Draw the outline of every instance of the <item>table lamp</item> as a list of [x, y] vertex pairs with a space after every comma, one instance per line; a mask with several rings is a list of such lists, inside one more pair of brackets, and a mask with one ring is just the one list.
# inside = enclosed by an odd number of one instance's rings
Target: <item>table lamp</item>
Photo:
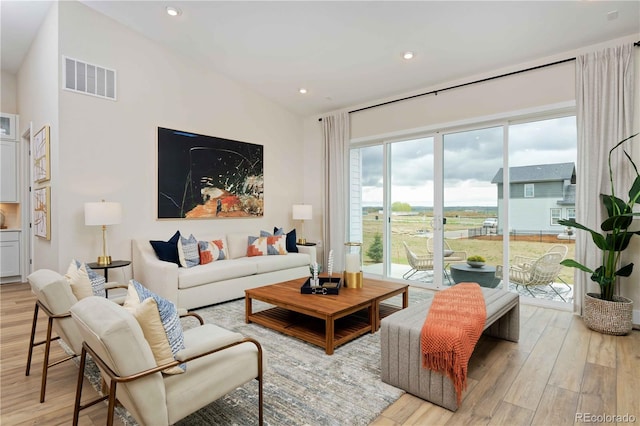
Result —
[[122, 217], [122, 207], [120, 203], [112, 202], [105, 202], [103, 199], [102, 202], [92, 202], [84, 204], [85, 218], [85, 225], [90, 226], [102, 226], [102, 255], [98, 257], [97, 263], [102, 266], [105, 266], [111, 264], [111, 257], [107, 253], [107, 244], [106, 229], [107, 225], [112, 225], [121, 223]]
[[292, 214], [293, 220], [301, 220], [301, 232], [297, 242], [299, 244], [306, 244], [306, 239], [304, 236], [304, 220], [310, 220], [313, 218], [312, 211], [312, 205], [298, 204], [300, 205], [293, 205], [293, 209]]

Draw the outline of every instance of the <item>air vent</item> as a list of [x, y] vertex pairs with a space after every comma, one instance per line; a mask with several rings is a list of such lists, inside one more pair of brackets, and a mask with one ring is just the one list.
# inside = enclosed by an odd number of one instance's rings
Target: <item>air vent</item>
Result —
[[67, 90], [86, 94], [107, 99], [116, 100], [116, 71], [108, 68], [63, 56], [63, 73], [64, 78], [63, 87]]

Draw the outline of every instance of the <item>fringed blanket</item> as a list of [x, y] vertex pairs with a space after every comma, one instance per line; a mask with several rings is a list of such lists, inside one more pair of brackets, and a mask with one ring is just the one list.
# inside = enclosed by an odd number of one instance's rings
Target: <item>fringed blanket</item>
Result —
[[460, 404], [462, 392], [466, 389], [468, 363], [475, 346], [483, 330], [486, 319], [486, 307], [482, 291], [478, 283], [460, 283], [448, 289], [438, 292], [434, 297], [421, 332], [421, 346], [423, 357], [423, 367], [428, 369], [446, 374], [452, 381], [456, 390], [458, 406]]

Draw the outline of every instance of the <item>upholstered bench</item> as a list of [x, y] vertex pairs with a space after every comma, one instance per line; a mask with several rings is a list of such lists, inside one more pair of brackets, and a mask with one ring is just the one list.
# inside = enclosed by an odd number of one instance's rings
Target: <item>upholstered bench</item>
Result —
[[[422, 359], [420, 339], [422, 327], [431, 304], [431, 300], [408, 307], [381, 320], [381, 377], [383, 382], [402, 389], [418, 397], [453, 411], [458, 410], [456, 392], [452, 382], [448, 377], [440, 373], [431, 371], [422, 367]], [[519, 340], [519, 296], [499, 289], [482, 288], [485, 297], [487, 316], [484, 334], [515, 342]]]

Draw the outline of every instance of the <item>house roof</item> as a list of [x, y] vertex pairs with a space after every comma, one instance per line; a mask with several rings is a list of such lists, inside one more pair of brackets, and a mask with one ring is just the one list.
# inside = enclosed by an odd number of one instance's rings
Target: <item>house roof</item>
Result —
[[[547, 164], [526, 166], [512, 167], [509, 168], [510, 179], [511, 183], [545, 182], [550, 181], [563, 181], [572, 178], [575, 174], [575, 164], [572, 162], [565, 163]], [[494, 177], [491, 182], [497, 184], [503, 183], [503, 168], [500, 168]]]

